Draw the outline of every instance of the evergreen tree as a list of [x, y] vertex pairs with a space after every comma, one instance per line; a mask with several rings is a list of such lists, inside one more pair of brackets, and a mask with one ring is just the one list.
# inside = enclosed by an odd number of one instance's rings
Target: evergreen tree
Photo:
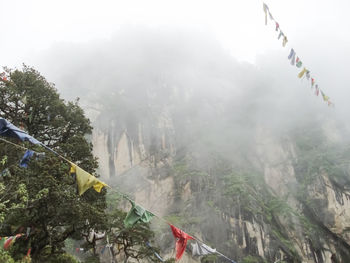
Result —
[[[18, 233], [24, 233], [28, 227], [32, 230], [27, 238], [21, 238], [14, 244], [13, 253], [15, 258], [22, 257], [30, 246], [33, 259], [43, 261], [45, 257], [62, 252], [64, 241], [68, 238], [81, 239], [81, 232], [88, 232], [89, 228], [104, 229], [105, 210], [106, 206], [104, 189], [100, 194], [91, 189], [81, 196], [77, 194], [75, 179], [69, 176], [69, 164], [46, 150], [46, 158], [39, 160], [31, 161], [28, 168], [22, 168], [18, 165], [24, 151], [0, 141], [1, 171], [7, 170], [1, 178], [4, 189], [0, 192], [1, 211], [4, 215], [0, 232], [0, 236], [8, 236]], [[49, 83], [40, 73], [32, 68], [24, 66], [22, 70], [6, 70], [7, 79], [0, 82], [0, 116], [8, 120], [51, 148], [60, 153], [90, 173], [94, 173], [97, 167], [97, 159], [92, 156], [92, 144], [87, 141], [86, 135], [91, 133], [92, 128], [89, 121], [85, 116], [77, 101], [66, 103], [58, 94], [53, 84]], [[24, 143], [23, 146], [29, 147], [39, 153], [45, 150], [41, 147]], [[13, 142], [18, 143], [15, 139], [8, 139]]]
[[[91, 189], [85, 192], [82, 196], [78, 196], [75, 178], [69, 176], [70, 164], [40, 146], [20, 142], [13, 138], [7, 138], [7, 140], [38, 152], [45, 152], [45, 158], [34, 158], [29, 163], [28, 168], [19, 167], [19, 161], [23, 156], [25, 149], [0, 141], [0, 236], [9, 236], [19, 233], [24, 233], [30, 228], [30, 234], [17, 239], [10, 252], [15, 260], [22, 260], [30, 247], [34, 262], [76, 262], [71, 256], [64, 254], [64, 243], [67, 238], [81, 240], [95, 230], [105, 231], [110, 237], [112, 258], [122, 254], [126, 260], [131, 257], [138, 260], [143, 259], [153, 261], [157, 260], [154, 251], [159, 252], [157, 248], [151, 248], [146, 245], [146, 241], [152, 241], [154, 234], [150, 229], [149, 224], [138, 224], [130, 229], [125, 229], [123, 223], [126, 213], [121, 211], [118, 207], [118, 200], [113, 198], [108, 208], [106, 204], [106, 189], [99, 193]], [[0, 81], [0, 116], [6, 119], [52, 149], [75, 163], [88, 172], [95, 173], [97, 166], [97, 159], [92, 156], [92, 144], [85, 137], [93, 131], [90, 122], [84, 115], [83, 111], [78, 104], [78, 100], [68, 103], [61, 99], [53, 84], [48, 82], [39, 72], [25, 65], [22, 70], [12, 70], [6, 69], [6, 77]], [[96, 248], [98, 242], [86, 240], [85, 248], [93, 248], [93, 259], [99, 261]], [[6, 253], [2, 257], [9, 257]]]

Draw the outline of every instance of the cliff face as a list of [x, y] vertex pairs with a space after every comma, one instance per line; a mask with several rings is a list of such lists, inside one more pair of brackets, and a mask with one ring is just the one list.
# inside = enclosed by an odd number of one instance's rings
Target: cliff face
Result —
[[[80, 96], [81, 92], [71, 86], [78, 79], [84, 80], [84, 95], [81, 100], [86, 102], [87, 110], [94, 110], [94, 130], [92, 138], [95, 154], [99, 158], [101, 175], [108, 183], [133, 196], [137, 202], [204, 241], [239, 262], [350, 262], [349, 217], [350, 180], [349, 175], [350, 144], [347, 135], [350, 128], [337, 121], [336, 113], [308, 94], [307, 89], [290, 75], [290, 67], [282, 69], [281, 57], [265, 56], [256, 66], [237, 62], [210, 37], [197, 33], [166, 30], [128, 30], [121, 31], [109, 44], [99, 44], [92, 50], [80, 51], [87, 65], [72, 65], [69, 76], [64, 76], [61, 84]], [[174, 241], [167, 227], [156, 228], [158, 243], [163, 254], [171, 255]], [[205, 258], [201, 262], [212, 262], [213, 258]]]
[[[208, 144], [202, 141], [176, 146], [177, 129], [170, 113], [158, 112], [146, 135], [143, 122], [135, 124], [131, 136], [126, 127], [118, 130], [112, 123], [110, 128], [102, 130], [97, 126], [94, 131], [93, 138], [95, 153], [100, 159], [101, 173], [107, 179], [124, 191], [133, 194], [136, 201], [152, 211], [189, 231], [238, 261], [249, 262], [275, 262], [279, 260], [287, 262], [315, 262], [319, 263], [350, 262], [350, 199], [348, 166], [341, 166], [343, 170], [339, 171], [341, 163], [327, 168], [321, 163], [315, 165], [316, 159], [305, 163], [305, 156], [327, 155], [322, 149], [310, 151], [303, 150], [304, 142], [297, 142], [299, 135], [277, 135], [267, 127], [256, 125], [250, 133], [251, 140], [241, 149], [230, 156], [209, 152], [202, 154]], [[162, 236], [160, 245], [171, 257], [172, 236]], [[322, 139], [329, 143], [335, 143], [326, 133]], [[184, 119], [181, 128], [192, 123]], [[188, 253], [184, 262], [193, 262]], [[308, 138], [309, 134], [303, 134], [303, 140]], [[324, 130], [321, 124], [317, 129]], [[315, 169], [310, 175], [310, 169]], [[346, 174], [336, 175], [337, 172]]]

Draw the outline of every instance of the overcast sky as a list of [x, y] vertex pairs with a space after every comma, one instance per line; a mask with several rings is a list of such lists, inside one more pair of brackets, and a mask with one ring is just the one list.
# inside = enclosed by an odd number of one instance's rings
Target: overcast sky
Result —
[[[87, 44], [95, 41], [108, 40], [124, 25], [143, 25], [155, 28], [169, 26], [211, 32], [229, 53], [239, 60], [254, 63], [259, 62], [259, 58], [267, 54], [282, 54], [288, 56], [289, 49], [293, 47], [309, 69], [316, 75], [320, 85], [334, 100], [345, 101], [343, 94], [347, 94], [349, 79], [347, 65], [350, 58], [349, 46], [350, 42], [349, 30], [350, 26], [350, 0], [335, 0], [331, 1], [319, 0], [266, 0], [272, 14], [288, 37], [289, 42], [286, 48], [282, 48], [281, 41], [277, 41], [277, 34], [274, 30], [274, 25], [269, 20], [269, 26], [264, 26], [264, 15], [262, 7], [262, 1], [254, 0], [177, 0], [171, 1], [165, 0], [115, 1], [101, 0], [97, 1], [77, 0], [0, 0], [1, 6], [0, 23], [2, 27], [0, 46], [0, 66], [19, 67], [24, 63], [33, 66], [45, 74], [45, 69], [38, 58], [50, 53], [53, 47], [62, 44]], [[284, 60], [279, 63], [289, 63]], [[259, 67], [263, 65], [260, 60]]]

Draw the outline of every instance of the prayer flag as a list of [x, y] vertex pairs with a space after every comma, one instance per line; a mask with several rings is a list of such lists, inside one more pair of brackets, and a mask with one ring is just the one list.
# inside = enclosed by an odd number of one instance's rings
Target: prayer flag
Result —
[[0, 135], [3, 136], [16, 138], [22, 141], [28, 141], [34, 144], [41, 144], [40, 142], [33, 137], [29, 135], [25, 132], [3, 118], [0, 118]]
[[20, 167], [27, 168], [28, 166], [28, 164], [31, 158], [34, 154], [34, 151], [28, 149], [25, 153], [20, 162]]
[[312, 86], [312, 88], [315, 83], [315, 79], [313, 78], [311, 78], [311, 82]]
[[192, 256], [203, 256], [216, 253], [216, 249], [214, 249], [204, 244], [205, 243], [200, 244], [200, 243], [196, 241], [195, 243], [191, 243], [192, 249]]
[[[302, 62], [300, 60], [298, 56], [296, 59], [296, 67], [300, 68], [302, 66]], [[310, 72], [306, 72], [306, 78], [308, 75], [307, 74]]]
[[315, 87], [315, 95], [318, 96], [319, 94], [319, 89], [317, 84]]
[[30, 227], [27, 227], [26, 232], [26, 237], [28, 237], [30, 233], [31, 229]]
[[176, 259], [177, 260], [179, 260], [182, 256], [186, 248], [187, 242], [190, 239], [195, 239], [189, 235], [181, 230], [172, 225], [170, 225], [173, 235], [175, 239]]
[[304, 68], [298, 75], [299, 78], [302, 78], [307, 71], [307, 70], [304, 66]]
[[292, 57], [295, 53], [294, 49], [292, 48], [288, 57], [288, 59], [291, 59]]
[[129, 199], [130, 202], [132, 206], [131, 210], [128, 213], [125, 219], [124, 218], [124, 223], [125, 227], [129, 228], [136, 224], [136, 223], [140, 222], [149, 223], [154, 215], [155, 214], [153, 214], [142, 207], [135, 204], [135, 202]]
[[288, 41], [287, 37], [285, 36], [284, 36], [282, 45], [284, 46], [282, 47], [285, 47]]
[[4, 247], [4, 243], [5, 243], [8, 237], [0, 237], [0, 248], [3, 248]]
[[17, 238], [21, 237], [24, 234], [18, 234], [14, 236], [12, 236], [5, 238], [5, 241], [3, 245], [4, 250], [8, 250], [10, 248]]
[[278, 37], [278, 41], [283, 35], [284, 37], [284, 34], [281, 30]]
[[310, 78], [310, 72], [311, 71], [307, 70], [306, 75], [307, 80], [311, 79]]
[[14, 241], [14, 236], [9, 236], [11, 237], [8, 237], [4, 243], [4, 247], [3, 245], [4, 250], [8, 250], [11, 246]]
[[289, 60], [290, 58], [291, 62], [290, 61], [291, 65], [294, 65], [295, 63], [295, 56], [296, 54], [293, 48], [292, 48], [288, 57]]
[[279, 23], [275, 22], [276, 26], [275, 31], [278, 31], [279, 29]]
[[324, 101], [328, 101], [329, 99], [329, 97], [325, 95], [322, 91], [321, 89], [321, 93]]
[[78, 186], [78, 191], [80, 196], [81, 195], [90, 188], [93, 187], [97, 192], [101, 192], [102, 188], [107, 185], [99, 180], [94, 176], [84, 170], [78, 166], [72, 163], [71, 164], [70, 174], [75, 174]]
[[264, 2], [263, 4], [263, 8], [265, 15], [265, 25], [267, 25], [267, 17], [268, 7]]

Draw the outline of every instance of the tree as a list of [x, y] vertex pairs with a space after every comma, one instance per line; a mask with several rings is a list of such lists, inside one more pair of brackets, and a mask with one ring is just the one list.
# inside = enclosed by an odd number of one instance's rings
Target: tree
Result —
[[[6, 163], [0, 168], [8, 170], [7, 176], [2, 176], [1, 180], [6, 189], [1, 193], [0, 202], [6, 200], [4, 207], [0, 207], [5, 213], [3, 225], [0, 229], [0, 236], [7, 236], [24, 231], [29, 227], [31, 231], [29, 237], [19, 239], [14, 247], [14, 258], [22, 257], [28, 248], [32, 247], [32, 259], [41, 261], [53, 254], [61, 253], [65, 240], [70, 237], [81, 240], [81, 233], [87, 231], [91, 227], [101, 230], [105, 228], [104, 215], [106, 206], [104, 189], [100, 194], [91, 189], [81, 196], [77, 194], [75, 179], [69, 176], [69, 164], [51, 153], [46, 152], [46, 159], [31, 161], [27, 169], [19, 167], [18, 163], [24, 152], [0, 141], [0, 160], [6, 157]], [[31, 67], [23, 66], [22, 70], [6, 70], [7, 79], [0, 82], [0, 117], [5, 118], [37, 139], [74, 162], [90, 173], [94, 173], [97, 167], [97, 159], [92, 156], [92, 144], [88, 142], [85, 136], [91, 132], [92, 128], [83, 111], [78, 104], [78, 100], [68, 103], [61, 99], [53, 84], [49, 83], [40, 73]], [[25, 147], [30, 147], [37, 152], [42, 152], [44, 148], [23, 143]], [[23, 198], [18, 203], [18, 197]], [[85, 224], [88, 219], [89, 225]]]
[[107, 215], [108, 221], [108, 228], [106, 232], [110, 238], [110, 242], [112, 245], [110, 250], [113, 258], [119, 256], [124, 259], [124, 262], [128, 262], [129, 257], [141, 262], [161, 262], [155, 255], [155, 252], [159, 254], [159, 249], [155, 247], [151, 247], [149, 243], [152, 243], [154, 238], [154, 232], [150, 228], [150, 223], [138, 223], [129, 228], [125, 228], [123, 221], [126, 216], [126, 213], [118, 208], [121, 202], [120, 195], [116, 194], [109, 194], [107, 199], [108, 207], [108, 211]]

